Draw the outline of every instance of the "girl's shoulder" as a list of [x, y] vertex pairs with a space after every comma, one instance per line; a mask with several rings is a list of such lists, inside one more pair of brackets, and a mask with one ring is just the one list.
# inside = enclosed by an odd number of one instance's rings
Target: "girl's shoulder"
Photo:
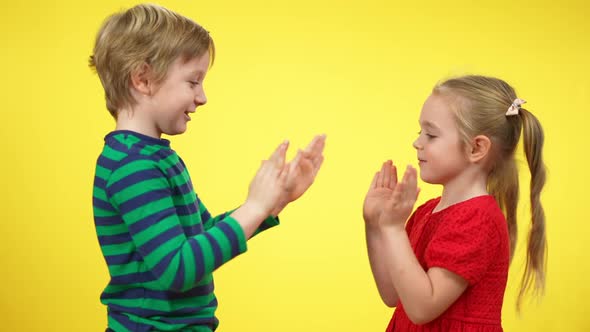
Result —
[[492, 229], [501, 230], [505, 229], [506, 221], [501, 209], [495, 199], [492, 195], [481, 195], [450, 206], [442, 210], [431, 214], [445, 221], [443, 224], [449, 227], [461, 229], [466, 228], [492, 231]]
[[434, 198], [428, 200], [421, 205], [415, 210], [415, 214], [418, 215], [424, 215], [431, 214], [434, 209], [438, 204], [440, 202], [441, 196]]

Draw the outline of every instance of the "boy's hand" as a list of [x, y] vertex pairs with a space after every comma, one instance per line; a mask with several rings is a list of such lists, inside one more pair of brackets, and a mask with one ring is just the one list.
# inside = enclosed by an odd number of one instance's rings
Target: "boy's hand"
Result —
[[262, 213], [266, 218], [277, 205], [285, 187], [289, 169], [285, 163], [285, 157], [288, 146], [288, 142], [286, 141], [279, 145], [268, 160], [263, 160], [259, 169], [250, 184], [249, 189], [248, 196], [244, 205], [246, 205]]
[[319, 135], [314, 137], [304, 151], [299, 150], [297, 154], [291, 162], [287, 164], [288, 172], [286, 179], [282, 196], [279, 203], [271, 213], [275, 217], [286, 205], [302, 196], [305, 192], [313, 183], [322, 164], [324, 158], [322, 153], [325, 146], [326, 135]]
[[397, 181], [397, 172], [396, 168], [391, 161], [387, 161], [382, 165], [382, 169], [375, 175], [373, 181], [365, 199], [363, 211], [363, 216], [367, 225], [374, 226], [394, 225], [403, 227], [405, 222], [411, 213], [419, 192], [417, 185], [417, 173], [415, 168], [408, 166], [401, 181]]

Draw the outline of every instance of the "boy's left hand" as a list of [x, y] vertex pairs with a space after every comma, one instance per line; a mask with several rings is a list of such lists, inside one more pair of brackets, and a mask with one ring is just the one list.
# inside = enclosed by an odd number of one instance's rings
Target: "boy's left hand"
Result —
[[319, 135], [314, 137], [304, 151], [299, 150], [297, 154], [287, 166], [289, 169], [284, 188], [283, 196], [281, 202], [271, 215], [276, 216], [286, 205], [302, 196], [308, 188], [312, 185], [324, 159], [323, 154], [323, 150], [325, 145], [326, 135]]

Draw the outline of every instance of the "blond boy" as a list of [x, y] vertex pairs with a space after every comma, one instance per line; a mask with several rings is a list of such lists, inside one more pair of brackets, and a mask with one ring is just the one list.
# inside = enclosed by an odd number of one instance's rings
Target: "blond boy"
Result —
[[110, 280], [101, 297], [108, 310], [108, 331], [214, 331], [219, 324], [214, 312], [217, 308], [212, 271], [247, 250], [247, 239], [268, 228], [278, 224], [277, 214], [289, 203], [301, 196], [313, 182], [322, 162], [325, 136], [318, 136], [289, 163], [284, 162], [288, 142], [281, 144], [268, 160], [264, 161], [251, 183], [245, 203], [233, 211], [212, 217], [195, 192], [185, 164], [162, 135], [177, 135], [185, 132], [192, 113], [207, 102], [202, 83], [214, 57], [214, 44], [208, 32], [190, 19], [156, 5], [138, 5], [126, 11], [109, 16], [99, 31], [90, 64], [97, 72], [105, 91], [107, 108], [116, 121], [116, 130], [106, 135], [104, 148], [97, 161], [93, 195], [94, 218], [99, 242], [109, 270]]

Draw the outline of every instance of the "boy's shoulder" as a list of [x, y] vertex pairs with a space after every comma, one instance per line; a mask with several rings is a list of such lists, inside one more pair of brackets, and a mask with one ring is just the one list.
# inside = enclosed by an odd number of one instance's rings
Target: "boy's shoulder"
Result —
[[111, 132], [104, 137], [105, 142], [104, 147], [98, 159], [97, 164], [111, 171], [117, 170], [130, 164], [133, 164], [131, 168], [145, 166], [160, 167], [168, 161], [175, 163], [178, 160], [172, 160], [176, 153], [170, 147], [170, 141], [163, 139], [159, 139], [143, 135], [135, 132], [123, 130]]

